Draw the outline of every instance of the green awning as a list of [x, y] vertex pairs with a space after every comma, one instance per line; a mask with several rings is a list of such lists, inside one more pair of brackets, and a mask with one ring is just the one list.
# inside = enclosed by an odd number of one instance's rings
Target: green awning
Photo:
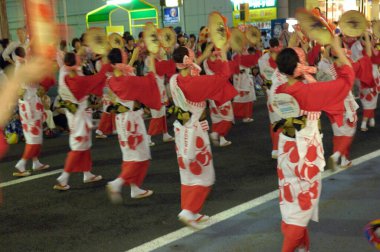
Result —
[[129, 12], [131, 19], [135, 20], [136, 19], [157, 19], [157, 9], [153, 6], [145, 2], [138, 0], [132, 0], [130, 3], [105, 5], [90, 12], [86, 15], [86, 19], [87, 23], [98, 22], [104, 22], [109, 20], [111, 13], [119, 9]]

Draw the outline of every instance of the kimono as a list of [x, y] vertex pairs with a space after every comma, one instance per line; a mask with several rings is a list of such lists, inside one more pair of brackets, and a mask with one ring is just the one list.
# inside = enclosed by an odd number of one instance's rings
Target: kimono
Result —
[[253, 103], [256, 99], [255, 90], [253, 80], [250, 73], [251, 69], [250, 68], [257, 64], [258, 60], [261, 55], [260, 51], [254, 54], [246, 55], [240, 55], [240, 74], [234, 74], [233, 79], [233, 84], [235, 88], [238, 92], [238, 94], [233, 100], [233, 111], [236, 118], [241, 118], [245, 119], [248, 118], [252, 118], [253, 114]]
[[90, 94], [101, 96], [106, 79], [106, 72], [111, 70], [109, 64], [103, 66], [100, 72], [94, 75], [86, 76], [82, 76], [78, 75], [73, 77], [69, 76], [67, 71], [64, 66], [60, 69], [59, 80], [59, 89], [58, 91], [63, 101], [62, 107], [64, 107], [66, 111], [66, 116], [70, 130], [69, 143], [71, 151], [68, 154], [63, 171], [70, 173], [75, 172], [86, 172], [92, 170], [92, 160], [90, 150], [92, 143], [92, 111], [88, 107], [87, 99]]
[[143, 110], [138, 106], [138, 102], [146, 105], [153, 109], [159, 109], [161, 105], [160, 93], [153, 73], [150, 73], [146, 76], [129, 76], [111, 77], [109, 81], [109, 88], [111, 93], [115, 96], [116, 105], [116, 127], [123, 160], [121, 170], [119, 177], [123, 179], [126, 185], [133, 184], [140, 186], [143, 182], [149, 166], [149, 161], [151, 157], [148, 138], [143, 118]]
[[[210, 115], [212, 123], [212, 132], [216, 132], [221, 136], [226, 136], [230, 130], [232, 126], [234, 119], [233, 109], [231, 101], [227, 101], [227, 102], [218, 107], [214, 100], [209, 100]], [[204, 69], [207, 75], [220, 74], [221, 66], [224, 63], [220, 60], [213, 61], [209, 60], [205, 60], [203, 63]], [[230, 70], [235, 71], [235, 73], [238, 73], [238, 66], [236, 61], [232, 61], [228, 64], [230, 64]]]
[[[284, 237], [283, 251], [292, 251], [299, 246], [303, 246], [309, 249], [309, 241], [306, 227], [310, 220], [318, 221], [318, 204], [321, 191], [321, 173], [324, 169], [325, 163], [323, 146], [320, 132], [318, 126], [318, 120], [322, 110], [331, 115], [340, 127], [343, 123], [344, 101], [351, 89], [354, 81], [355, 75], [351, 67], [346, 65], [337, 69], [338, 76], [337, 80], [326, 82], [318, 82], [306, 84], [302, 82], [297, 82], [290, 86], [286, 83], [280, 86], [276, 89], [276, 93], [284, 93], [293, 96], [297, 101], [301, 110], [302, 119], [296, 118], [297, 119], [290, 118], [288, 127], [284, 127], [279, 140], [279, 152], [277, 165], [277, 169], [279, 184], [279, 199], [282, 218], [282, 229]], [[301, 120], [300, 128], [296, 130], [296, 123]]]
[[161, 106], [158, 110], [151, 108], [151, 112], [152, 118], [149, 125], [148, 132], [150, 136], [162, 134], [168, 132], [167, 126], [166, 115], [166, 106], [168, 103], [168, 97], [165, 85], [165, 76], [170, 78], [176, 71], [175, 63], [171, 60], [155, 60], [156, 72], [156, 81], [159, 89], [161, 100]]
[[[214, 100], [217, 106], [222, 105], [238, 94], [228, 80], [230, 75], [228, 63], [221, 63], [221, 75], [205, 76], [182, 76], [178, 74], [174, 75], [170, 80], [170, 87], [174, 103], [181, 110], [177, 115], [177, 119], [174, 124], [175, 139], [177, 158], [181, 181], [181, 209], [188, 210], [195, 214], [200, 212], [215, 180], [215, 175], [209, 137], [207, 132], [208, 128], [208, 124], [206, 120], [201, 120], [202, 115], [206, 107], [206, 99]], [[189, 119], [184, 121], [185, 114], [190, 115]]]

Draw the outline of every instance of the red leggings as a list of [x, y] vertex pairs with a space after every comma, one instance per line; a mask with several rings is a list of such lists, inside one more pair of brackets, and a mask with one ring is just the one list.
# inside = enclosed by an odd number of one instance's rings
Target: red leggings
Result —
[[293, 252], [299, 247], [305, 247], [308, 252], [309, 248], [309, 237], [307, 227], [304, 227], [290, 224], [286, 224], [286, 223], [282, 221], [281, 226], [282, 232], [284, 237], [282, 249], [282, 252]]

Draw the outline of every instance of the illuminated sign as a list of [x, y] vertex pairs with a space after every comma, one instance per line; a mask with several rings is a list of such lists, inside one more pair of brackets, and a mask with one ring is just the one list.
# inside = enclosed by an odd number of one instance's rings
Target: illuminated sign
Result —
[[[262, 22], [269, 21], [277, 18], [277, 8], [266, 8], [264, 9], [252, 9], [248, 12], [250, 12], [250, 19], [247, 23]], [[232, 20], [235, 27], [244, 22], [240, 20], [240, 11], [237, 10], [233, 11], [233, 18]]]
[[277, 0], [230, 0], [232, 1], [234, 5], [234, 9], [237, 10], [239, 9], [239, 5], [242, 3], [248, 3], [251, 10], [252, 9], [267, 8], [276, 7], [277, 3]]

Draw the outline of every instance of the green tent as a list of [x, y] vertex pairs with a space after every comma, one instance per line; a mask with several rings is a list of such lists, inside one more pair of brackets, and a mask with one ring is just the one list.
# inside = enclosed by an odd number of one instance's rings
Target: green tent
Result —
[[129, 30], [132, 34], [133, 28], [145, 26], [140, 22], [142, 21], [146, 22], [151, 21], [158, 27], [158, 11], [156, 7], [151, 4], [146, 2], [143, 0], [131, 0], [127, 3], [115, 4], [107, 4], [96, 9], [86, 14], [86, 24], [88, 29], [91, 23], [104, 22], [108, 22], [110, 27], [112, 24], [112, 14], [118, 10], [124, 11], [128, 13], [129, 26]]

